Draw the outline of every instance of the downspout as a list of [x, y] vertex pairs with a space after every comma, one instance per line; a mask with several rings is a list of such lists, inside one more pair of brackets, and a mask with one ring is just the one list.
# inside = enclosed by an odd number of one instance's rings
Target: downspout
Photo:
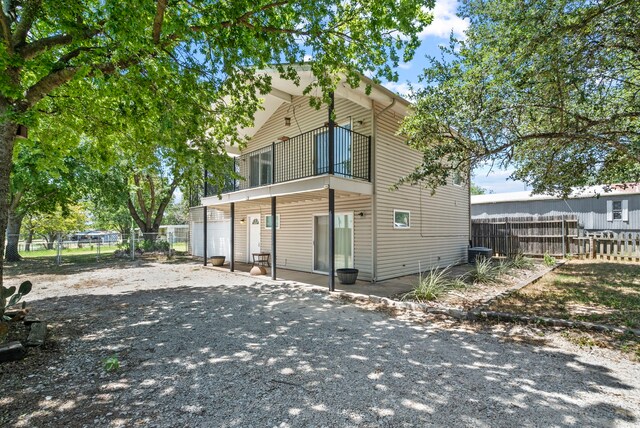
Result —
[[376, 114], [375, 109], [375, 101], [371, 100], [371, 116], [372, 130], [371, 157], [372, 161], [371, 170], [371, 179], [373, 183], [372, 205], [371, 209], [372, 213], [372, 223], [371, 227], [372, 233], [372, 282], [377, 282], [377, 248], [378, 234], [377, 230], [378, 224], [377, 213], [376, 188], [377, 184], [376, 175], [377, 167], [376, 169], [377, 159], [376, 151], [377, 141], [377, 119], [388, 110], [392, 108], [396, 103], [397, 99], [393, 98], [390, 104]]

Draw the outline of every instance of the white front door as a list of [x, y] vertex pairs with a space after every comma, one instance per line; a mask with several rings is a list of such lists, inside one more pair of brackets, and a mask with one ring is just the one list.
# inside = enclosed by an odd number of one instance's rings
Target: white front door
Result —
[[260, 253], [260, 241], [261, 221], [261, 217], [259, 214], [247, 215], [248, 223], [248, 244], [248, 249], [247, 260], [249, 263], [253, 263], [252, 253]]
[[[353, 213], [342, 213], [340, 214], [335, 214], [335, 268], [353, 268]], [[317, 272], [321, 272], [325, 273], [329, 271], [329, 216], [325, 214], [314, 215], [314, 251], [313, 270]]]

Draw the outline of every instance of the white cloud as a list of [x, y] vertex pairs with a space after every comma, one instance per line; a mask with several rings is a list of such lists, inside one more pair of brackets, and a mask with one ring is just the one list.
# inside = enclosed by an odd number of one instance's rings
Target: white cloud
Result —
[[515, 171], [511, 168], [507, 169], [501, 169], [497, 166], [491, 169], [490, 165], [485, 165], [474, 170], [472, 180], [476, 184], [494, 193], [504, 193], [530, 190], [524, 182], [509, 179], [509, 176]]
[[386, 88], [396, 93], [409, 100], [413, 99], [411, 95], [412, 90], [417, 90], [423, 88], [423, 85], [415, 83], [410, 83], [406, 82], [402, 83], [396, 82], [386, 82], [381, 84]]
[[431, 11], [434, 17], [433, 22], [420, 33], [421, 39], [430, 36], [445, 38], [449, 38], [451, 31], [458, 37], [464, 38], [464, 31], [468, 28], [469, 24], [468, 20], [462, 19], [456, 15], [456, 11], [458, 4], [458, 0], [437, 0], [434, 9]]
[[412, 66], [411, 62], [407, 63], [403, 62], [401, 62], [398, 64], [398, 68], [406, 70], [410, 69]]

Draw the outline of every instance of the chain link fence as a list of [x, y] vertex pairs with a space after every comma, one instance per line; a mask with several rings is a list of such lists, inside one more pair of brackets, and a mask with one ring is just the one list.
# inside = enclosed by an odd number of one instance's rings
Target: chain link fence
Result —
[[39, 238], [35, 238], [23, 235], [8, 235], [5, 249], [5, 258], [9, 261], [15, 261], [21, 258], [59, 266], [65, 264], [92, 263], [113, 260], [135, 260], [143, 258], [151, 259], [186, 254], [189, 247], [189, 232], [188, 227], [160, 233], [134, 233], [128, 234], [112, 233], [94, 234], [86, 236], [70, 235], [64, 236], [60, 234], [54, 236]]

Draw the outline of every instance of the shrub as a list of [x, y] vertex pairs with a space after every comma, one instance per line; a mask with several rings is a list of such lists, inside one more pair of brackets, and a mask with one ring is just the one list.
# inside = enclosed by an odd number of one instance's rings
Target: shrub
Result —
[[556, 257], [554, 257], [547, 253], [545, 253], [544, 256], [544, 264], [549, 267], [555, 266], [557, 262], [555, 258]]
[[513, 267], [512, 263], [510, 260], [506, 259], [501, 259], [495, 267], [496, 270], [498, 275], [502, 275], [508, 273]]
[[482, 257], [483, 258], [477, 258], [474, 269], [468, 273], [470, 277], [474, 283], [490, 283], [496, 281], [500, 273], [498, 268], [494, 266], [491, 259]]
[[424, 276], [420, 275], [419, 283], [415, 287], [414, 289], [406, 293], [402, 296], [402, 300], [414, 300], [420, 302], [432, 301], [436, 299], [450, 288], [451, 280], [447, 277], [450, 267], [445, 268], [440, 270], [436, 268], [432, 269]]
[[516, 269], [532, 269], [534, 265], [532, 261], [521, 253], [518, 253], [511, 261], [511, 266]]

